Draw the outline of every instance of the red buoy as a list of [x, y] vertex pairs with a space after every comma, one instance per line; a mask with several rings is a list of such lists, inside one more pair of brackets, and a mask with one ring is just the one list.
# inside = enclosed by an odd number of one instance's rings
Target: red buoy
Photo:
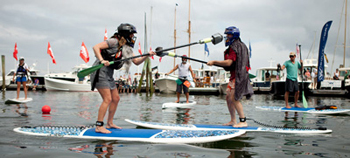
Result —
[[45, 104], [42, 108], [42, 113], [45, 114], [50, 114], [51, 109], [50, 106], [46, 105]]

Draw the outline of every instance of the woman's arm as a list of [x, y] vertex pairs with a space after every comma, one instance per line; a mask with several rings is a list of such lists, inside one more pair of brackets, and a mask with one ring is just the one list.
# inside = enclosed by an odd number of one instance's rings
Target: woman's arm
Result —
[[102, 41], [104, 42], [99, 43], [94, 46], [93, 45], [93, 50], [95, 55], [98, 60], [106, 66], [109, 66], [110, 65], [108, 61], [104, 60], [101, 54], [101, 49], [105, 49], [109, 48], [109, 47], [106, 41]]
[[[140, 58], [136, 58], [132, 59], [133, 63], [136, 65], [138, 65], [145, 61], [149, 56], [152, 56], [156, 54], [154, 51], [149, 51], [148, 53], [150, 54], [148, 56], [144, 56]], [[134, 52], [133, 55], [134, 56], [135, 56]]]

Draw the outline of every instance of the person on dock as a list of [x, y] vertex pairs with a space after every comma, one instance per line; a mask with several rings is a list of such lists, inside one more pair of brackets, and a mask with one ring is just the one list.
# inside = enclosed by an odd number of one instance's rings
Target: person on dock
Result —
[[39, 84], [39, 79], [37, 78], [32, 79], [34, 80], [33, 85], [32, 91], [33, 90], [34, 90], [34, 92]]
[[[29, 70], [29, 66], [25, 63], [24, 62], [24, 57], [20, 57], [18, 66], [16, 71], [13, 76], [13, 83], [14, 81], [17, 85], [17, 95], [16, 99], [19, 99], [19, 95], [21, 86], [21, 84], [23, 85], [23, 89], [25, 94], [25, 99], [27, 99], [27, 88], [26, 84], [27, 82], [29, 80], [28, 74]], [[28, 80], [27, 80], [27, 76], [28, 78]], [[16, 81], [15, 79], [16, 76]]]
[[336, 73], [335, 71], [333, 78], [335, 80], [339, 80], [339, 69], [336, 69]]
[[[248, 100], [252, 96], [254, 92], [250, 83], [249, 75], [250, 65], [249, 56], [249, 52], [247, 46], [241, 41], [240, 36], [240, 32], [238, 28], [234, 26], [232, 26], [225, 29], [226, 39], [225, 46], [228, 47], [224, 52], [224, 61], [218, 61], [214, 60], [207, 63], [208, 66], [215, 65], [222, 66], [226, 71], [230, 71], [231, 76], [230, 77], [229, 82], [227, 86], [226, 93], [226, 99], [228, 108], [231, 118], [230, 122], [223, 125], [231, 125], [234, 127], [247, 127], [246, 118], [244, 114], [243, 107], [240, 101], [245, 95]], [[236, 110], [238, 114], [240, 123], [236, 123]]]
[[[178, 76], [176, 92], [177, 96], [177, 101], [176, 99], [175, 103], [179, 103], [180, 95], [182, 93], [182, 89], [186, 97], [186, 103], [189, 103], [189, 92], [188, 90], [189, 86], [189, 82], [187, 78], [189, 74], [190, 71], [193, 78], [195, 78], [195, 76], [193, 72], [190, 64], [188, 63], [186, 58], [182, 58], [182, 63], [180, 64], [178, 64], [169, 72], [165, 74], [168, 75], [172, 73], [173, 72], [178, 69], [179, 70], [179, 74]], [[182, 56], [186, 57], [188, 56], [184, 55]]]
[[293, 52], [292, 52], [289, 54], [290, 60], [285, 61], [285, 62], [281, 68], [281, 70], [287, 69], [287, 78], [285, 82], [285, 97], [284, 95], [285, 100], [286, 108], [291, 108], [288, 103], [289, 95], [292, 92], [296, 93], [294, 95], [295, 108], [296, 107], [302, 107], [297, 104], [297, 103], [299, 96], [299, 92], [298, 79], [297, 81], [298, 75], [298, 68], [301, 72], [302, 68], [302, 67], [300, 63], [302, 63], [302, 61], [301, 59], [299, 64], [299, 62], [295, 60], [296, 56], [297, 55]]
[[[136, 28], [132, 25], [127, 23], [123, 23], [118, 26], [116, 31], [112, 37], [100, 43], [96, 44], [93, 48], [96, 60], [92, 66], [98, 65], [102, 63], [105, 66], [91, 74], [91, 81], [92, 91], [95, 87], [100, 94], [103, 100], [99, 108], [95, 131], [101, 133], [112, 133], [108, 130], [106, 128], [121, 128], [113, 123], [114, 113], [115, 115], [120, 98], [113, 76], [114, 70], [119, 70], [123, 65], [128, 73], [132, 61], [136, 65], [140, 64], [150, 56], [156, 55], [154, 51], [150, 51], [148, 56], [133, 59], [122, 62], [118, 61], [124, 58], [135, 56], [133, 49], [136, 38], [133, 33], [137, 33]], [[105, 129], [104, 125], [104, 120], [107, 110], [108, 110], [107, 124]], [[114, 61], [114, 64], [110, 65], [109, 61]]]

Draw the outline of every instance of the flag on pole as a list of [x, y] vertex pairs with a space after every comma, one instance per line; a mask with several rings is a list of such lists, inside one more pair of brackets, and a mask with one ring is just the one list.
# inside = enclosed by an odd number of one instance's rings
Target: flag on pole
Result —
[[80, 52], [80, 56], [85, 62], [85, 63], [89, 62], [89, 54], [87, 49], [83, 41], [82, 43]]
[[13, 51], [13, 56], [16, 60], [17, 61], [18, 61], [17, 54], [18, 54], [17, 43], [15, 43], [14, 52]]
[[[152, 60], [154, 60], [154, 58], [155, 57], [151, 56]], [[150, 51], [152, 51], [152, 47], [150, 47]]]
[[298, 43], [296, 43], [296, 47], [297, 59], [300, 53], [299, 47]]
[[208, 54], [206, 55], [209, 56], [209, 50], [206, 42], [204, 46], [204, 52], [205, 50], [204, 54]]
[[107, 33], [107, 29], [105, 29], [104, 41], [108, 39]]
[[56, 64], [56, 61], [54, 57], [52, 49], [49, 42], [48, 43], [48, 47], [47, 52], [50, 56], [51, 57], [54, 64]]
[[249, 40], [249, 47], [250, 59], [252, 55], [251, 52], [252, 48], [251, 50], [251, 44]]
[[140, 40], [139, 43], [138, 47], [139, 46], [138, 48], [138, 52], [140, 53], [141, 56], [142, 54], [141, 47]]

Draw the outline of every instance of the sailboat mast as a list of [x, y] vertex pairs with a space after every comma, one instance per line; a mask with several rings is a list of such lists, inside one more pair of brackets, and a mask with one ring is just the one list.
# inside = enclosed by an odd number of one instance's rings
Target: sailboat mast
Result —
[[[174, 23], [174, 47], [176, 47], [176, 8], [177, 4], [176, 3], [175, 8]], [[173, 67], [175, 67], [175, 56], [174, 58]], [[174, 49], [174, 53], [176, 54], [176, 49]]]
[[[191, 42], [191, 28], [190, 13], [190, 0], [189, 1], [189, 19], [188, 24], [189, 22], [188, 27], [189, 41], [190, 44]], [[188, 57], [190, 57], [190, 45], [188, 48]], [[190, 61], [191, 60], [187, 61], [190, 62]]]
[[345, 60], [346, 46], [346, 31], [347, 17], [347, 0], [345, 0], [345, 21], [344, 36], [344, 48], [343, 63], [344, 68], [345, 66]]

